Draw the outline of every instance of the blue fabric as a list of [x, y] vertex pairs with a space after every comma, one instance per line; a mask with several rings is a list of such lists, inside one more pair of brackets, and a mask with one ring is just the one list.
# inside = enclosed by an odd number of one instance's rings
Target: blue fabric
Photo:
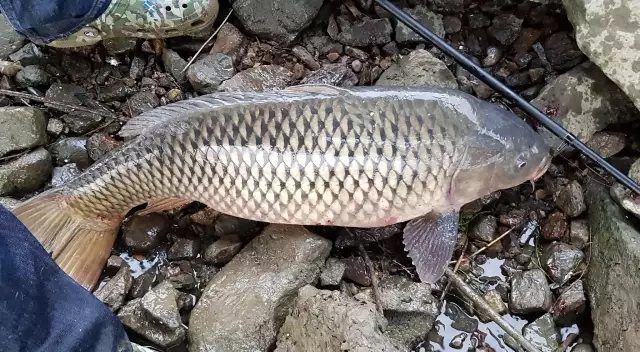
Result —
[[92, 22], [105, 12], [112, 0], [0, 0], [0, 12], [4, 13], [17, 32], [21, 33], [36, 44], [44, 45], [57, 39], [63, 38], [75, 33], [84, 26]]
[[4, 207], [0, 206], [0, 351], [27, 352], [131, 352], [131, 346], [120, 320], [104, 304], [62, 271], [38, 241], [18, 219]]

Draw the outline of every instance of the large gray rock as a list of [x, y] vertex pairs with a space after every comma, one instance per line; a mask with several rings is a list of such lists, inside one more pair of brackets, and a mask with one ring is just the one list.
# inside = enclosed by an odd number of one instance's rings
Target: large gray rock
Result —
[[0, 107], [0, 126], [3, 126], [0, 130], [0, 157], [10, 152], [44, 145], [47, 141], [47, 131], [46, 133], [47, 121], [45, 115], [41, 110], [31, 107]]
[[[585, 143], [596, 133], [612, 123], [625, 121], [636, 112], [634, 106], [620, 89], [610, 80], [605, 76], [599, 68], [591, 63], [587, 62], [576, 67], [557, 77], [545, 87], [531, 103]], [[552, 148], [560, 147], [562, 141], [543, 127], [540, 131]]]
[[[406, 12], [412, 16], [418, 21], [429, 28], [439, 37], [444, 37], [445, 33], [443, 21], [443, 16], [430, 11], [426, 6], [419, 5], [410, 9], [405, 9]], [[395, 35], [396, 42], [402, 44], [414, 42], [425, 42], [425, 39], [415, 32], [402, 22], [397, 21]]]
[[523, 336], [533, 344], [541, 352], [555, 352], [560, 345], [561, 337], [559, 331], [556, 326], [552, 316], [548, 313], [535, 320], [535, 321], [523, 327]]
[[545, 273], [540, 268], [526, 271], [514, 273], [511, 279], [511, 283], [512, 291], [510, 297], [510, 307], [512, 311], [516, 313], [525, 314], [544, 311], [548, 311], [551, 307], [552, 303], [552, 294], [546, 279]]
[[433, 56], [429, 51], [422, 49], [418, 49], [403, 57], [396, 63], [391, 66], [385, 71], [382, 74], [375, 84], [379, 86], [385, 85], [436, 86], [454, 89], [458, 89], [458, 84], [453, 74], [442, 61]]
[[290, 43], [300, 32], [308, 26], [319, 11], [323, 3], [323, 0], [278, 0], [272, 1], [250, 0], [236, 0], [232, 5], [235, 15], [246, 29], [253, 34], [268, 39], [277, 41], [286, 44]]
[[220, 91], [235, 91], [239, 92], [254, 91], [262, 92], [263, 91], [279, 90], [285, 88], [293, 83], [294, 75], [290, 70], [278, 65], [263, 65], [245, 70], [236, 74], [232, 77], [221, 84], [219, 88]]
[[297, 291], [302, 287], [315, 281], [331, 249], [331, 242], [299, 226], [270, 225], [263, 233], [254, 239], [210, 281], [192, 312], [190, 320], [189, 338], [191, 351], [196, 352], [213, 351], [222, 352], [265, 351], [275, 342], [277, 332], [293, 304]]
[[637, 1], [566, 0], [562, 0], [568, 16], [574, 28], [577, 43], [580, 50], [584, 53], [634, 101], [636, 107], [640, 108], [640, 89], [638, 85], [640, 78], [640, 41], [637, 34], [640, 30], [640, 7]]
[[337, 351], [351, 351], [355, 352], [374, 351], [394, 352], [409, 351], [409, 349], [392, 340], [382, 332], [386, 325], [386, 319], [378, 313], [372, 300], [358, 300], [338, 291], [319, 290], [311, 286], [304, 286], [300, 291], [293, 311], [287, 318], [278, 335], [278, 340], [275, 352]]
[[611, 199], [606, 188], [594, 181], [590, 181], [586, 188], [587, 209], [591, 234], [591, 259], [587, 275], [586, 286], [591, 308], [591, 314], [594, 325], [594, 343], [598, 351], [636, 351], [640, 349], [640, 289], [640, 232], [635, 228], [631, 217]]
[[186, 76], [196, 90], [204, 94], [216, 92], [221, 83], [230, 78], [236, 73], [233, 64], [233, 59], [228, 55], [220, 53], [214, 53], [216, 54], [211, 54], [197, 61], [187, 69]]
[[0, 166], [0, 196], [35, 191], [44, 184], [51, 174], [53, 169], [51, 156], [47, 150], [43, 148], [39, 148], [34, 151]]
[[9, 55], [13, 53], [22, 47], [27, 42], [26, 37], [16, 32], [4, 14], [0, 14], [0, 60], [6, 59]]

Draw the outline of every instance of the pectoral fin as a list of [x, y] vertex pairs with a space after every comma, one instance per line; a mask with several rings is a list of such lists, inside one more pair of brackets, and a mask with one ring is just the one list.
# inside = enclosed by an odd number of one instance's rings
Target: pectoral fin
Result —
[[457, 239], [459, 220], [459, 212], [457, 210], [444, 213], [437, 213], [433, 212], [421, 217], [409, 221], [404, 230], [404, 238], [403, 242], [406, 250], [414, 265], [421, 281], [427, 283], [435, 283], [443, 274], [452, 256]]

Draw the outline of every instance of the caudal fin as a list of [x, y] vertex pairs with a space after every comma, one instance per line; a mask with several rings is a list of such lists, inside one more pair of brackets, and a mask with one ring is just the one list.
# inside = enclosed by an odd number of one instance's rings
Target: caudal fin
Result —
[[14, 214], [32, 233], [50, 254], [63, 271], [88, 290], [92, 290], [95, 285], [108, 258], [118, 232], [120, 219], [113, 218], [105, 220], [84, 216], [68, 205], [70, 198], [62, 190], [54, 189], [29, 199], [12, 210]]

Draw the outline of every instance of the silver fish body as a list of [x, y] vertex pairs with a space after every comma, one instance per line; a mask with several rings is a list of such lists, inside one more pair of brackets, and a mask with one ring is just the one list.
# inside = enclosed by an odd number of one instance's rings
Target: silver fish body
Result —
[[54, 192], [78, 218], [118, 221], [133, 207], [149, 201], [158, 210], [186, 201], [199, 201], [223, 213], [264, 222], [309, 225], [331, 225], [351, 227], [377, 227], [419, 218], [405, 230], [405, 244], [415, 262], [422, 261], [415, 252], [418, 248], [443, 246], [446, 253], [456, 238], [451, 239], [451, 228], [457, 225], [457, 210], [464, 204], [493, 191], [517, 185], [537, 175], [548, 166], [548, 149], [540, 136], [509, 112], [458, 91], [429, 87], [368, 87], [340, 88], [314, 85], [293, 87], [282, 91], [257, 93], [223, 93], [205, 96], [155, 109], [132, 119], [121, 131], [121, 135], [134, 138], [93, 165], [78, 177]]

